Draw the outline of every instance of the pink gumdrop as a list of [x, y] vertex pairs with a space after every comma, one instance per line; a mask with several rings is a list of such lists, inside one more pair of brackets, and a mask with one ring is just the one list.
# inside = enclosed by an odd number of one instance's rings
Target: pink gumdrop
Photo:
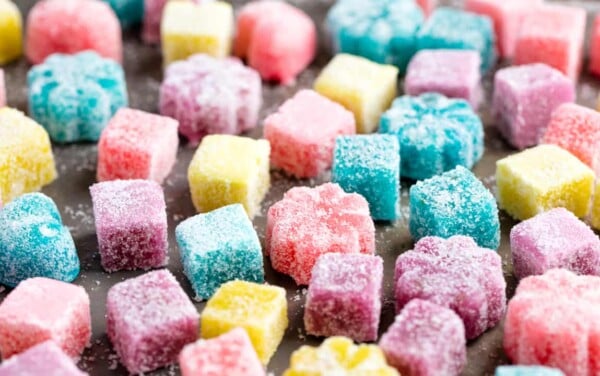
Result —
[[22, 353], [0, 363], [0, 376], [34, 376], [38, 375], [51, 376], [88, 376], [88, 374], [79, 370], [75, 365], [72, 359], [67, 355], [52, 341], [46, 341], [30, 348]]
[[600, 14], [597, 14], [594, 20], [592, 31], [590, 47], [589, 53], [590, 59], [590, 64], [589, 68], [591, 73], [597, 76], [600, 76]]

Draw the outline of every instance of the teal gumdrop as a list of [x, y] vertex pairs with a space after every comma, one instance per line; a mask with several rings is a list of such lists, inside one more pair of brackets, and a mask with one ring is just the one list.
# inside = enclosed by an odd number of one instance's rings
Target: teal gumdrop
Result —
[[0, 283], [10, 287], [14, 287], [23, 280], [34, 277], [45, 277], [71, 283], [78, 275], [80, 270], [80, 264], [72, 237], [67, 227], [63, 225], [58, 209], [50, 198], [40, 193], [31, 193], [19, 197], [5, 206], [0, 212]]
[[142, 21], [144, 14], [144, 0], [102, 0], [109, 4], [116, 14], [123, 28], [126, 28], [136, 24], [138, 24]]
[[564, 373], [558, 369], [541, 366], [527, 366], [519, 365], [517, 366], [501, 366], [496, 369], [495, 376], [564, 376]]

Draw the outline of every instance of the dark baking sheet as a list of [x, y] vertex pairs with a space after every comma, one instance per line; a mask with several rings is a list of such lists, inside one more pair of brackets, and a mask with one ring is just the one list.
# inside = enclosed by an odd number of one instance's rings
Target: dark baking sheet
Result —
[[[62, 213], [64, 222], [70, 227], [82, 263], [82, 273], [74, 283], [86, 288], [92, 303], [93, 334], [90, 348], [86, 349], [79, 363], [80, 367], [94, 376], [127, 374], [112, 349], [105, 333], [105, 302], [107, 290], [116, 283], [141, 274], [141, 272], [119, 272], [107, 275], [100, 266], [91, 202], [87, 187], [95, 182], [96, 146], [90, 143], [64, 146], [55, 145], [54, 150], [59, 178], [43, 191], [55, 200]], [[125, 66], [131, 107], [156, 113], [158, 92], [162, 75], [161, 58], [159, 48], [142, 45], [137, 28], [126, 32], [124, 38]], [[168, 267], [175, 275], [189, 296], [193, 296], [191, 287], [183, 274], [174, 236], [174, 228], [181, 221], [195, 214], [188, 190], [186, 171], [194, 150], [183, 145], [179, 151], [177, 165], [164, 184], [169, 222], [170, 261]], [[402, 218], [394, 224], [377, 224], [377, 252], [385, 261], [384, 300], [380, 332], [384, 332], [394, 319], [392, 292], [393, 268], [396, 256], [412, 247], [412, 240], [407, 230], [408, 200], [407, 183], [403, 181], [402, 200]], [[291, 279], [272, 270], [269, 261], [265, 260], [266, 278], [269, 283], [285, 287], [287, 291], [290, 323], [284, 339], [268, 368], [269, 372], [279, 376], [286, 368], [292, 351], [304, 344], [316, 345], [321, 341], [305, 334], [302, 321], [305, 287], [297, 287]], [[507, 361], [502, 348], [502, 324], [468, 344], [468, 363], [463, 375], [492, 375], [496, 366]], [[315, 62], [299, 78], [295, 84], [288, 86], [264, 85], [264, 103], [261, 113], [261, 120], [301, 88], [310, 88], [315, 77], [331, 56], [324, 45], [324, 36], [321, 30], [321, 50]], [[480, 111], [486, 129], [486, 151], [482, 160], [475, 166], [474, 171], [490, 189], [494, 189], [495, 161], [511, 152], [493, 127], [487, 107], [483, 105]], [[289, 178], [277, 171], [273, 171], [271, 189], [254, 221], [261, 240], [264, 240], [265, 214], [268, 207], [280, 199], [285, 191], [294, 186], [319, 184], [328, 180], [328, 175], [312, 180], [297, 180]], [[26, 76], [29, 65], [23, 59], [5, 67], [9, 105], [25, 111], [27, 107]], [[502, 240], [499, 252], [503, 259], [504, 271], [508, 286], [508, 298], [513, 295], [516, 284], [512, 271], [508, 241], [508, 233], [514, 222], [501, 212]], [[600, 83], [584, 74], [578, 86], [578, 102], [594, 108]], [[308, 12], [320, 27], [332, 0], [297, 0], [291, 2]], [[594, 12], [600, 9], [600, 2], [596, 1], [568, 2], [589, 9], [589, 23]], [[179, 375], [177, 365], [150, 373], [153, 375]], [[25, 15], [36, 0], [15, 0]], [[489, 100], [492, 75], [488, 75], [484, 80], [484, 87]], [[259, 138], [263, 130], [259, 127], [248, 135]], [[9, 291], [0, 287], [0, 302]], [[201, 313], [205, 303], [195, 302]], [[232, 1], [237, 7], [246, 1]]]

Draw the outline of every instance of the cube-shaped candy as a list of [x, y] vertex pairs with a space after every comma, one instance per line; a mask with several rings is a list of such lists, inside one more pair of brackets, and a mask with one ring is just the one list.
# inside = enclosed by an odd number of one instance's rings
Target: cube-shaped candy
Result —
[[97, 179], [101, 181], [123, 179], [148, 179], [161, 183], [167, 177], [175, 163], [179, 141], [178, 136], [178, 122], [170, 118], [130, 109], [120, 109], [110, 121], [102, 133], [98, 145], [98, 156]]
[[151, 371], [175, 362], [184, 345], [194, 342], [198, 338], [199, 315], [194, 306], [173, 275], [168, 270], [158, 270], [116, 284], [108, 291], [107, 302], [107, 333], [122, 363], [130, 373], [135, 374]]
[[306, 299], [304, 314], [304, 323], [307, 333], [318, 336], [345, 336], [359, 342], [372, 341], [377, 339], [382, 302], [383, 260], [378, 256], [359, 254], [330, 253], [322, 255], [317, 261], [313, 269]]
[[469, 102], [473, 108], [477, 108], [482, 98], [482, 94], [480, 82], [480, 56], [476, 51], [462, 50], [423, 50], [417, 53], [410, 62], [404, 82], [404, 90], [407, 95], [416, 96], [429, 92], [439, 93], [451, 98], [461, 98]]
[[164, 80], [160, 88], [159, 108], [162, 115], [171, 117], [179, 121], [179, 131], [188, 139], [190, 144], [195, 145], [207, 134], [238, 134], [251, 129], [255, 127], [262, 102], [262, 90], [260, 76], [253, 70], [246, 67], [238, 60], [233, 58], [221, 59], [216, 59], [209, 56], [198, 54], [185, 61], [176, 62], [167, 68]]
[[[155, 44], [160, 42], [160, 35], [161, 21], [165, 5], [167, 4], [168, 0], [144, 0], [143, 24], [142, 37], [143, 42], [150, 44]], [[211, 1], [213, 0], [191, 0], [198, 4], [205, 2]]]
[[410, 206], [410, 219], [409, 226], [411, 235], [417, 240], [427, 236], [437, 236], [446, 238], [456, 235], [464, 235], [472, 237], [480, 246], [497, 250], [500, 240], [500, 229], [497, 205], [493, 195], [486, 188], [479, 179], [468, 170], [460, 166], [455, 169], [438, 176], [417, 183], [410, 188], [409, 196]]
[[342, 106], [311, 90], [301, 90], [292, 98], [286, 101], [277, 111], [266, 118], [264, 124], [264, 136], [271, 144], [271, 158], [272, 164], [299, 178], [311, 178], [316, 177], [331, 167], [335, 140], [338, 135], [354, 134], [356, 130], [355, 120], [353, 114]]
[[394, 101], [391, 109], [385, 112], [381, 118], [379, 133], [397, 135], [400, 146], [401, 176], [417, 180], [426, 179], [453, 169], [457, 166], [462, 166], [470, 168], [482, 158], [484, 149], [484, 136], [482, 122], [469, 104], [465, 100], [449, 99], [436, 93], [426, 93], [418, 97], [402, 96]]
[[390, 105], [396, 94], [398, 69], [394, 66], [377, 64], [364, 58], [346, 54], [337, 54], [321, 72], [314, 84], [314, 89], [319, 93], [342, 105], [354, 114], [358, 133], [371, 133], [376, 129], [380, 116]]
[[397, 137], [392, 135], [359, 135], [355, 136], [341, 136], [336, 139], [332, 172], [332, 182], [337, 183], [347, 192], [352, 192], [360, 194], [368, 201], [371, 215], [375, 220], [384, 220], [391, 221], [397, 219], [399, 215], [400, 197], [400, 149]]
[[[45, 127], [53, 141], [64, 143], [82, 141], [97, 141], [103, 129], [119, 108], [126, 106], [128, 102], [127, 91], [123, 68], [114, 61], [103, 58], [94, 52], [83, 52], [75, 55], [55, 54], [29, 71], [27, 79], [28, 83], [29, 109], [32, 117]], [[82, 3], [99, 3], [86, 1]]]
[[260, 283], [264, 282], [263, 256], [259, 239], [241, 203], [220, 208], [205, 214], [199, 214], [180, 223], [176, 229], [176, 238], [180, 250], [184, 271], [196, 293], [198, 299], [209, 299], [223, 283], [237, 279]]
[[600, 76], [600, 16], [598, 13], [594, 20], [592, 31], [589, 54], [590, 62], [589, 69], [591, 73], [597, 76]]
[[185, 346], [179, 356], [179, 360], [182, 376], [195, 376], [199, 375], [208, 376], [237, 375], [235, 376], [265, 376], [266, 373], [254, 349], [246, 331], [241, 328], [235, 328], [228, 332], [212, 339], [206, 340], [201, 339], [194, 343]]
[[414, 375], [460, 375], [466, 363], [466, 347], [465, 330], [462, 320], [451, 309], [420, 299], [414, 299], [408, 303], [382, 337], [379, 344], [389, 363], [403, 374]]
[[204, 138], [197, 150], [190, 164], [188, 171], [188, 177], [193, 203], [198, 212], [207, 212], [230, 204], [239, 203], [243, 205], [250, 219], [259, 211], [261, 202], [269, 189], [270, 185], [269, 162], [270, 146], [268, 141], [228, 135], [212, 135]]
[[501, 366], [497, 368], [496, 367], [495, 376], [564, 376], [563, 372], [556, 368], [553, 368], [541, 366], [532, 366], [518, 365], [516, 366]]
[[57, 174], [50, 141], [47, 132], [37, 123], [19, 111], [8, 108], [0, 108], [0, 148], [0, 195], [5, 203], [25, 193], [39, 190], [44, 186], [55, 180]]
[[545, 64], [538, 63], [509, 67], [498, 70], [494, 77], [494, 86], [492, 110], [498, 130], [511, 145], [519, 149], [537, 145], [544, 133], [554, 110], [562, 104], [575, 101], [576, 95], [573, 81], [557, 70]]
[[231, 281], [222, 285], [208, 302], [201, 316], [201, 330], [202, 338], [213, 338], [228, 332], [234, 328], [239, 327], [245, 329], [259, 358], [263, 365], [267, 364], [281, 341], [288, 324], [286, 292], [282, 287], [263, 285], [245, 281]]
[[145, 180], [116, 180], [94, 184], [90, 187], [102, 266], [106, 271], [111, 272], [120, 270], [149, 269], [166, 265], [168, 248], [166, 206], [162, 189], [156, 182]]
[[516, 41], [514, 60], [514, 64], [544, 63], [561, 71], [574, 81], [578, 78], [581, 67], [586, 21], [586, 11], [582, 8], [554, 5], [544, 5], [527, 15], [524, 19]]
[[283, 376], [346, 375], [366, 375], [389, 376], [399, 376], [398, 372], [387, 364], [384, 354], [378, 346], [365, 344], [359, 345], [355, 345], [350, 338], [337, 336], [326, 339], [319, 347], [302, 346], [291, 355], [290, 366], [283, 374]]
[[587, 166], [567, 151], [555, 145], [541, 145], [496, 161], [496, 173], [497, 195], [499, 206], [516, 219], [525, 220], [547, 210], [558, 207], [563, 207], [574, 213], [577, 217], [582, 218], [587, 215], [593, 188], [594, 172]]
[[492, 21], [487, 17], [474, 14], [457, 9], [446, 7], [440, 7], [435, 10], [420, 29], [417, 35], [417, 49], [448, 49], [475, 50], [480, 54], [481, 62], [480, 68], [483, 73], [493, 67], [497, 57], [495, 46], [495, 39]]
[[102, 0], [109, 4], [117, 16], [122, 27], [125, 28], [132, 26], [141, 22], [144, 14], [144, 0]]
[[[121, 62], [122, 58], [122, 39], [119, 21], [110, 6], [104, 2], [98, 1], [63, 0], [44, 0], [36, 3], [29, 13], [27, 20], [27, 30], [26, 53], [30, 62], [34, 64], [40, 64], [50, 55], [57, 53], [72, 54], [84, 51], [91, 50], [106, 58]], [[84, 62], [78, 63], [84, 65], [90, 63]], [[94, 71], [92, 66], [89, 71]]]
[[0, 305], [0, 354], [5, 360], [14, 355], [22, 352], [40, 343], [50, 340], [56, 343], [69, 357], [78, 357], [89, 343], [91, 335], [91, 326], [90, 303], [89, 297], [84, 288], [56, 280], [38, 277], [28, 279], [20, 283], [4, 300]]
[[463, 321], [467, 340], [476, 338], [486, 330], [495, 326], [503, 317], [506, 304], [505, 282], [502, 269], [502, 260], [498, 254], [488, 249], [479, 247], [472, 238], [463, 236], [454, 236], [447, 239], [432, 237], [425, 237], [416, 243], [413, 250], [401, 254], [396, 261], [394, 280], [397, 313], [409, 302], [414, 299], [423, 299], [454, 310]]
[[0, 71], [0, 108], [7, 106], [7, 98], [5, 82], [4, 72], [1, 68]]
[[22, 281], [34, 277], [46, 277], [67, 282], [71, 282], [79, 275], [80, 265], [73, 239], [67, 227], [63, 225], [58, 209], [53, 201], [42, 193], [30, 193], [21, 196], [6, 205], [0, 212], [0, 284], [14, 287]]
[[373, 254], [375, 250], [375, 226], [369, 214], [368, 202], [361, 196], [355, 193], [349, 194], [344, 192], [338, 184], [327, 183], [315, 188], [295, 187], [286, 192], [283, 199], [269, 208], [267, 218], [266, 245], [273, 268], [282, 273], [290, 275], [299, 286], [309, 284], [313, 267], [320, 255], [327, 253], [356, 253]]
[[0, 363], [0, 376], [34, 376], [38, 375], [57, 376], [88, 376], [88, 374], [81, 371], [76, 367], [72, 359], [63, 352], [58, 345], [51, 341], [47, 341], [30, 348], [22, 353]]
[[230, 52], [234, 25], [232, 4], [220, 1], [198, 3], [191, 1], [170, 1], [165, 5], [161, 23], [161, 34], [163, 61], [165, 66], [177, 60], [183, 60], [194, 54], [203, 53], [219, 58], [226, 57]]
[[336, 51], [364, 57], [381, 64], [392, 64], [398, 67], [402, 74], [406, 69], [407, 65], [417, 48], [416, 34], [424, 19], [423, 11], [414, 1], [376, 0], [340, 0], [331, 8], [327, 15], [326, 22]]
[[10, 0], [0, 0], [0, 65], [5, 64], [19, 57], [22, 53], [23, 48], [22, 27], [22, 17], [19, 8]]

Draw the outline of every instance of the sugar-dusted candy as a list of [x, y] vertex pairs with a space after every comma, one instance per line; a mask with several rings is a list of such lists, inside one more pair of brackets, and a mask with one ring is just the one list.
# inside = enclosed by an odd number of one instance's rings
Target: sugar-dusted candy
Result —
[[439, 375], [459, 375], [465, 367], [466, 361], [466, 348], [465, 329], [461, 318], [449, 308], [443, 307], [425, 300], [412, 299], [402, 310], [395, 320], [382, 337], [379, 344], [387, 359], [388, 363], [397, 369], [401, 374], [430, 376]]
[[162, 188], [155, 182], [147, 180], [115, 180], [95, 184], [89, 188], [92, 199], [101, 263], [104, 269], [109, 272], [121, 270], [149, 269], [164, 266], [168, 260], [167, 225], [166, 206]]
[[314, 188], [294, 187], [285, 193], [283, 199], [269, 208], [267, 215], [266, 246], [273, 268], [281, 273], [289, 275], [300, 285], [309, 284], [312, 269], [321, 254], [336, 252], [374, 254], [375, 248], [375, 227], [369, 213], [368, 201], [357, 193], [345, 193], [338, 184], [327, 183]]
[[597, 76], [600, 76], [600, 15], [597, 14], [594, 20], [592, 30], [590, 46], [589, 53], [590, 62], [589, 63], [589, 69], [591, 73]]
[[[118, 19], [109, 5], [101, 1], [59, 0], [43, 0], [36, 3], [29, 13], [27, 20], [26, 45], [26, 53], [30, 62], [34, 64], [40, 64], [49, 56], [56, 53], [73, 54], [84, 51], [91, 50], [106, 58], [120, 62], [123, 54], [121, 28]], [[79, 64], [86, 65], [86, 61]]]
[[496, 367], [495, 376], [564, 376], [563, 372], [556, 368], [553, 368], [541, 366], [513, 365], [515, 366], [501, 366], [497, 368]]
[[392, 221], [399, 217], [400, 196], [400, 149], [397, 137], [393, 135], [358, 135], [354, 136], [340, 136], [336, 139], [332, 172], [332, 182], [339, 184], [345, 192], [361, 194], [368, 202], [371, 216], [376, 220]]
[[51, 341], [47, 341], [32, 347], [18, 355], [14, 356], [0, 364], [0, 376], [37, 376], [41, 375], [50, 376], [88, 376], [88, 374], [79, 370], [75, 365], [72, 359], [63, 352], [58, 345]]
[[237, 327], [243, 328], [247, 333], [262, 364], [266, 365], [274, 354], [282, 339], [288, 325], [286, 292], [283, 288], [239, 280], [228, 282], [222, 285], [208, 302], [201, 316], [201, 332], [202, 338], [209, 339], [222, 335]]
[[73, 239], [68, 229], [62, 222], [59, 211], [52, 199], [41, 193], [30, 193], [21, 196], [6, 205], [0, 212], [0, 284], [12, 287], [29, 278], [36, 277], [46, 277], [71, 283], [78, 275], [80, 270], [80, 264]]
[[544, 63], [559, 70], [573, 80], [577, 80], [581, 68], [582, 62], [586, 20], [586, 13], [583, 8], [555, 5], [543, 5], [527, 15], [523, 21], [516, 42], [514, 57], [514, 64]]
[[141, 22], [144, 14], [144, 0], [102, 0], [109, 4], [117, 16], [119, 21], [123, 28], [127, 28], [132, 26]]
[[417, 180], [426, 179], [453, 169], [458, 166], [470, 168], [481, 159], [484, 150], [482, 121], [466, 101], [458, 99], [449, 99], [442, 95], [433, 93], [425, 93], [418, 97], [404, 96], [397, 98], [393, 103], [391, 108], [382, 115], [380, 122], [379, 133], [397, 135], [400, 146], [401, 176]]
[[430, 49], [446, 49], [475, 50], [480, 54], [481, 62], [480, 68], [482, 72], [486, 72], [493, 66], [496, 61], [497, 56], [495, 46], [495, 39], [493, 25], [490, 18], [461, 10], [447, 7], [440, 7], [435, 10], [420, 29], [417, 35], [417, 50]]
[[169, 174], [176, 160], [177, 150], [179, 142], [178, 135], [178, 122], [171, 118], [148, 113], [142, 111], [125, 108], [119, 110], [111, 120], [101, 134], [98, 146], [98, 154], [97, 177], [99, 181], [123, 179], [147, 179], [162, 183]]
[[0, 195], [5, 203], [10, 201], [24, 193], [36, 191], [55, 180], [57, 174], [49, 136], [43, 127], [17, 110], [8, 108], [0, 108], [0, 148]]
[[161, 23], [161, 35], [163, 59], [165, 67], [176, 60], [184, 60], [195, 54], [201, 53], [210, 55], [214, 57], [221, 58], [228, 56], [230, 52], [234, 25], [232, 4], [221, 1], [204, 1], [200, 3], [192, 1], [168, 1], [164, 8]]
[[539, 213], [558, 207], [563, 207], [574, 213], [577, 217], [582, 218], [587, 215], [593, 188], [594, 178], [594, 172], [587, 166], [567, 151], [555, 145], [546, 144], [538, 146], [504, 158], [496, 162], [496, 173], [497, 195], [499, 207], [503, 209], [511, 216], [516, 219], [524, 220], [532, 217]]
[[[73, 55], [54, 54], [41, 64], [31, 68], [27, 76], [29, 109], [32, 118], [45, 127], [53, 141], [64, 143], [83, 141], [97, 141], [103, 129], [119, 108], [127, 106], [128, 98], [123, 68], [115, 62], [101, 57], [94, 52], [87, 51]], [[97, 1], [86, 1], [82, 3], [94, 3]]]
[[167, 269], [150, 272], [114, 285], [108, 292], [107, 301], [107, 334], [122, 363], [130, 373], [137, 374], [154, 370], [176, 362], [180, 352], [185, 345], [197, 341], [199, 330], [199, 315], [192, 303], [173, 275]]
[[378, 256], [362, 254], [340, 253], [329, 253], [319, 257], [313, 269], [306, 299], [304, 314], [304, 326], [308, 334], [319, 336], [344, 336], [360, 342], [373, 341], [377, 339], [382, 302], [383, 260]]
[[326, 19], [327, 26], [331, 36], [335, 51], [364, 57], [381, 64], [391, 64], [397, 66], [401, 73], [405, 71], [408, 63], [417, 49], [416, 33], [424, 20], [423, 10], [413, 0], [407, 1], [383, 0], [339, 0], [335, 4], [328, 13]]
[[22, 27], [22, 17], [19, 8], [10, 0], [0, 0], [0, 65], [8, 63], [18, 58], [22, 53], [23, 48]]
[[454, 236], [447, 239], [432, 237], [425, 237], [416, 243], [413, 250], [401, 254], [396, 261], [394, 279], [396, 306], [398, 313], [413, 299], [423, 299], [454, 310], [464, 322], [466, 339], [474, 339], [490, 328], [494, 327], [503, 317], [506, 304], [505, 282], [502, 269], [502, 260], [496, 252], [478, 246], [472, 238], [463, 236]]
[[174, 63], [167, 68], [164, 80], [160, 88], [159, 108], [161, 114], [179, 120], [179, 132], [186, 137], [191, 145], [197, 145], [206, 134], [238, 134], [256, 127], [259, 112], [262, 102], [262, 92], [260, 76], [253, 70], [244, 66], [239, 60], [233, 58], [221, 59], [216, 59], [206, 55], [199, 54], [191, 57], [187, 60]]
[[289, 367], [283, 374], [283, 376], [317, 376], [340, 375], [366, 375], [389, 376], [399, 376], [398, 372], [387, 364], [384, 355], [379, 347], [375, 345], [367, 344], [355, 345], [351, 339], [344, 337], [338, 336], [327, 338], [319, 347], [303, 346], [292, 353]]
[[497, 128], [503, 136], [514, 148], [521, 149], [537, 145], [544, 133], [554, 110], [564, 103], [574, 102], [576, 97], [575, 86], [572, 80], [559, 71], [543, 63], [534, 63], [520, 66], [509, 67], [498, 70], [494, 77], [494, 88], [492, 104], [492, 111]]
[[407, 95], [416, 96], [429, 92], [439, 93], [451, 98], [461, 98], [470, 103], [473, 108], [477, 108], [482, 98], [482, 91], [480, 82], [481, 78], [479, 70], [481, 59], [477, 51], [465, 50], [450, 50], [441, 49], [437, 50], [422, 50], [417, 53], [410, 62], [404, 82], [404, 90]]
[[[143, 0], [144, 2], [142, 38], [143, 42], [149, 44], [155, 44], [160, 42], [161, 37], [160, 33], [162, 16], [165, 6], [169, 0]], [[191, 0], [198, 4], [205, 2], [211, 1], [213, 0]]]
[[1, 68], [0, 71], [0, 108], [7, 106], [7, 98], [5, 82], [4, 72]]
[[176, 229], [176, 237], [179, 247], [185, 274], [190, 281], [198, 299], [209, 299], [223, 283], [237, 279], [260, 283], [264, 282], [263, 256], [259, 239], [250, 221], [241, 204], [232, 204], [205, 214], [199, 214], [180, 223]]
[[316, 177], [331, 167], [336, 136], [353, 134], [357, 131], [353, 114], [342, 106], [311, 90], [302, 90], [285, 102], [276, 112], [268, 116], [264, 122], [264, 137], [271, 143], [271, 160], [272, 164], [299, 178], [311, 178]]
[[208, 376], [237, 375], [235, 376], [265, 376], [266, 373], [254, 349], [246, 331], [241, 328], [235, 328], [228, 332], [212, 339], [207, 340], [201, 339], [194, 343], [185, 346], [179, 356], [179, 363], [181, 370], [183, 376], [195, 376], [199, 375]]
[[69, 357], [78, 357], [89, 343], [91, 335], [90, 299], [84, 288], [67, 283], [47, 278], [38, 277], [28, 279], [20, 283], [3, 301], [0, 305], [0, 355], [5, 360], [30, 348], [45, 341], [50, 340], [57, 344]]
[[372, 133], [377, 127], [380, 115], [389, 107], [396, 94], [398, 69], [394, 66], [378, 64], [361, 57], [345, 54], [337, 54], [321, 72], [314, 84], [314, 89], [320, 94], [342, 105], [354, 114], [358, 133]]

